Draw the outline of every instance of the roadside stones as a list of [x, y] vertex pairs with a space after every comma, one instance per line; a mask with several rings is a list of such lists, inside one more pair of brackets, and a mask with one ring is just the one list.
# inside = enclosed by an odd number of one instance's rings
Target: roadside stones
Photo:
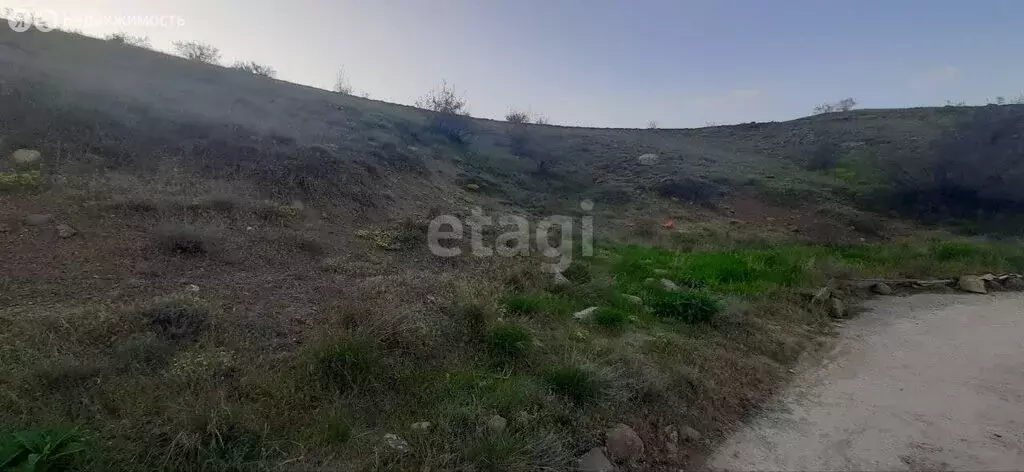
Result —
[[582, 456], [578, 460], [578, 470], [582, 472], [613, 472], [616, 470], [614, 466], [601, 448], [595, 447]]
[[658, 155], [652, 153], [648, 153], [642, 155], [638, 157], [638, 162], [643, 165], [653, 165], [658, 163], [659, 159]]
[[640, 437], [630, 426], [623, 424], [618, 424], [607, 432], [606, 441], [606, 448], [611, 459], [620, 462], [625, 462], [640, 459], [644, 453], [644, 444]]
[[502, 434], [505, 430], [507, 426], [507, 420], [503, 417], [499, 415], [494, 415], [487, 421], [486, 426], [490, 434], [496, 436]]
[[577, 320], [584, 321], [589, 320], [593, 315], [593, 314], [600, 308], [596, 306], [592, 306], [577, 312], [573, 314], [573, 318]]
[[870, 289], [873, 293], [880, 295], [893, 295], [893, 289], [888, 285], [883, 282], [879, 282], [872, 285]]
[[986, 294], [987, 290], [985, 286], [985, 280], [977, 276], [966, 275], [960, 277], [957, 282], [957, 288], [965, 292], [981, 294]]
[[838, 319], [845, 318], [847, 312], [846, 309], [845, 304], [841, 299], [833, 297], [831, 298], [828, 306], [829, 312], [830, 317]]
[[1002, 282], [1004, 289], [1017, 291], [1024, 290], [1024, 278], [1017, 276], [1011, 276], [1003, 279]]

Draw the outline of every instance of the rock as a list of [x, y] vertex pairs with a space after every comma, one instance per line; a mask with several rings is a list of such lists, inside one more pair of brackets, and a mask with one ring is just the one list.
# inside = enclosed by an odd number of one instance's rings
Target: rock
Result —
[[469, 183], [471, 184], [466, 184], [465, 187], [468, 190], [473, 191], [477, 191], [481, 190], [479, 185], [474, 183]]
[[983, 279], [977, 276], [966, 275], [959, 278], [957, 282], [957, 288], [963, 291], [971, 293], [984, 294], [988, 293]]
[[195, 293], [200, 291], [200, 287], [194, 284], [190, 284], [186, 286], [185, 290], [186, 292]]
[[411, 431], [421, 432], [425, 432], [429, 431], [432, 427], [432, 423], [425, 421], [414, 423], [410, 426]]
[[831, 298], [828, 306], [829, 312], [830, 317], [838, 319], [845, 318], [846, 314], [846, 310], [845, 303], [841, 299], [833, 297]]
[[986, 282], [992, 281], [997, 279], [998, 278], [994, 275], [990, 273], [978, 277], [982, 280]]
[[578, 459], [578, 470], [582, 472], [613, 472], [616, 470], [614, 466], [607, 457], [601, 448], [595, 447]]
[[644, 445], [641, 439], [638, 435], [630, 426], [623, 424], [618, 424], [607, 432], [606, 443], [606, 448], [611, 459], [620, 462], [624, 462], [636, 460], [642, 457], [644, 453]]
[[559, 272], [554, 273], [554, 285], [559, 287], [568, 286], [572, 284], [570, 280]]
[[623, 297], [633, 303], [637, 305], [643, 305], [643, 301], [640, 297], [633, 295], [628, 294], [624, 294]]
[[831, 288], [826, 286], [827, 287], [823, 287], [814, 294], [812, 298], [812, 302], [816, 304], [823, 304], [832, 298], [832, 292]]
[[653, 165], [658, 163], [659, 159], [658, 155], [652, 153], [648, 153], [642, 155], [638, 157], [638, 162], [643, 165]]
[[1008, 290], [1012, 290], [1019, 291], [1024, 290], [1024, 279], [1017, 277], [1008, 277], [1002, 282], [1004, 289]]
[[42, 156], [40, 152], [36, 150], [26, 149], [20, 149], [13, 152], [10, 159], [15, 166], [19, 168], [33, 167], [41, 163], [42, 159]]
[[873, 293], [881, 295], [893, 295], [893, 289], [888, 285], [884, 283], [880, 282], [872, 285], [870, 289]]
[[600, 308], [596, 306], [592, 306], [580, 311], [573, 314], [573, 318], [577, 320], [584, 321], [589, 320], [592, 316], [592, 315]]
[[411, 447], [407, 441], [397, 435], [388, 432], [383, 438], [385, 446], [392, 451], [401, 455], [407, 454], [411, 451]]
[[665, 449], [669, 454], [674, 455], [679, 452], [679, 430], [673, 425], [669, 425], [662, 429], [662, 435], [665, 445]]
[[29, 226], [43, 226], [49, 224], [53, 219], [52, 215], [44, 214], [33, 214], [26, 217], [25, 216], [24, 223]]
[[58, 236], [63, 239], [70, 238], [78, 234], [78, 231], [69, 225], [65, 224], [58, 224], [56, 228]]
[[694, 443], [698, 442], [703, 437], [698, 431], [693, 428], [688, 426], [684, 426], [680, 432], [680, 436], [684, 441]]
[[674, 282], [670, 280], [666, 279], [660, 279], [660, 283], [663, 288], [668, 291], [677, 291], [681, 290], [679, 286]]
[[494, 435], [498, 435], [502, 434], [505, 430], [507, 426], [507, 420], [503, 417], [499, 415], [495, 415], [489, 419], [486, 424], [488, 430], [490, 434]]

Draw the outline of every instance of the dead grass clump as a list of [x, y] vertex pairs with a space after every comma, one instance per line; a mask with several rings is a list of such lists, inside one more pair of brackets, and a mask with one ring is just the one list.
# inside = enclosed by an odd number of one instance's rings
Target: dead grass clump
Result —
[[201, 300], [190, 297], [170, 297], [158, 300], [151, 305], [138, 311], [139, 315], [160, 335], [173, 341], [188, 341], [193, 340], [207, 328], [211, 314], [209, 306]]
[[157, 229], [154, 236], [154, 241], [157, 247], [163, 252], [173, 255], [200, 256], [209, 254], [215, 250], [217, 239], [215, 234], [207, 228], [201, 228], [185, 224], [166, 224]]

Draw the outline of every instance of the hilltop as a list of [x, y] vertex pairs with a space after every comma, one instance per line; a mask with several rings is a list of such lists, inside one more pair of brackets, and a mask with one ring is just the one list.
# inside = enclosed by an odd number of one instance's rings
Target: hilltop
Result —
[[[41, 162], [0, 164], [0, 318], [7, 327], [0, 337], [0, 433], [73, 427], [84, 445], [75, 465], [91, 470], [453, 470], [564, 470], [625, 423], [647, 447], [630, 459], [637, 471], [699, 465], [702, 455], [787, 379], [789, 366], [824, 340], [863, 292], [842, 287], [810, 304], [806, 291], [849, 276], [929, 277], [1024, 269], [1024, 252], [1017, 241], [956, 237], [942, 228], [977, 234], [1020, 231], [1023, 191], [1024, 106], [952, 107], [830, 113], [792, 121], [690, 129], [598, 129], [509, 123], [458, 116], [459, 134], [446, 133], [425, 110], [324, 91], [111, 42], [64, 33], [16, 33], [0, 27], [0, 157], [21, 149], [40, 150]], [[434, 257], [426, 247], [428, 224], [439, 214], [465, 217], [474, 211], [538, 220], [553, 215], [594, 219], [595, 255], [574, 260], [557, 283], [540, 271], [537, 257]]]

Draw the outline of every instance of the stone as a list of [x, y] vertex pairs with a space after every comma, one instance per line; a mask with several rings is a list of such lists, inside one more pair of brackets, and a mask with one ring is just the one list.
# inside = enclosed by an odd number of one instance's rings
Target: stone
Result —
[[471, 184], [466, 184], [465, 187], [468, 190], [473, 191], [477, 191], [481, 190], [479, 185], [474, 183], [469, 183]]
[[495, 435], [499, 435], [503, 433], [507, 427], [507, 420], [503, 417], [499, 415], [494, 415], [487, 421], [486, 425], [488, 430], [490, 434]]
[[880, 282], [872, 285], [870, 289], [873, 293], [880, 295], [893, 295], [893, 289], [888, 285], [882, 282]]
[[986, 294], [987, 292], [984, 281], [981, 277], [967, 275], [959, 278], [957, 282], [957, 288], [965, 292], [981, 294]]
[[681, 291], [680, 287], [674, 282], [670, 280], [666, 279], [660, 279], [660, 283], [663, 288], [668, 291]]
[[572, 284], [570, 280], [559, 272], [554, 273], [554, 285], [562, 287], [563, 286], [569, 286]]
[[200, 287], [198, 285], [194, 284], [190, 284], [186, 286], [185, 291], [188, 292], [192, 293], [196, 293], [200, 291]]
[[627, 300], [637, 305], [643, 305], [643, 299], [637, 296], [628, 294], [624, 294], [623, 297]]
[[818, 304], [823, 304], [832, 298], [832, 292], [831, 288], [826, 286], [827, 287], [823, 287], [814, 294], [812, 298], [813, 303]]
[[978, 277], [982, 280], [987, 282], [992, 281], [997, 279], [997, 277], [990, 273]]
[[653, 165], [658, 163], [659, 159], [658, 155], [652, 153], [648, 153], [642, 155], [638, 157], [638, 162], [643, 165]]
[[573, 318], [577, 320], [584, 321], [589, 320], [593, 315], [593, 314], [600, 308], [596, 306], [592, 306], [577, 312], [573, 314]]
[[421, 432], [425, 432], [429, 431], [432, 427], [432, 423], [425, 421], [413, 423], [410, 427], [411, 431]]
[[577, 462], [577, 469], [581, 472], [614, 472], [616, 468], [607, 457], [601, 448], [595, 447], [579, 458]]
[[1004, 289], [1009, 290], [1019, 291], [1024, 290], [1024, 278], [1016, 277], [1009, 277], [1002, 281]]
[[831, 298], [828, 306], [829, 310], [830, 317], [837, 319], [846, 318], [846, 310], [845, 303], [841, 299], [833, 297]]
[[669, 454], [674, 455], [679, 452], [679, 430], [673, 425], [669, 425], [662, 429], [662, 435], [664, 442], [664, 448]]
[[60, 224], [56, 226], [57, 233], [60, 238], [65, 239], [70, 238], [78, 234], [78, 231], [69, 225], [65, 224]]
[[33, 214], [26, 217], [25, 216], [24, 223], [29, 226], [43, 226], [49, 224], [53, 219], [52, 215], [44, 214]]
[[641, 458], [644, 453], [644, 444], [640, 437], [630, 426], [623, 424], [618, 424], [607, 432], [606, 441], [606, 448], [611, 459], [617, 462], [624, 462], [633, 461]]
[[702, 436], [698, 431], [693, 428], [688, 426], [684, 426], [680, 431], [680, 436], [685, 442], [695, 443], [701, 440]]
[[397, 454], [402, 455], [410, 453], [412, 449], [408, 442], [396, 434], [389, 433], [384, 435], [383, 440], [386, 447]]
[[42, 155], [39, 151], [30, 149], [20, 149], [15, 151], [11, 155], [11, 161], [15, 166], [19, 168], [32, 167], [38, 165], [42, 160]]

